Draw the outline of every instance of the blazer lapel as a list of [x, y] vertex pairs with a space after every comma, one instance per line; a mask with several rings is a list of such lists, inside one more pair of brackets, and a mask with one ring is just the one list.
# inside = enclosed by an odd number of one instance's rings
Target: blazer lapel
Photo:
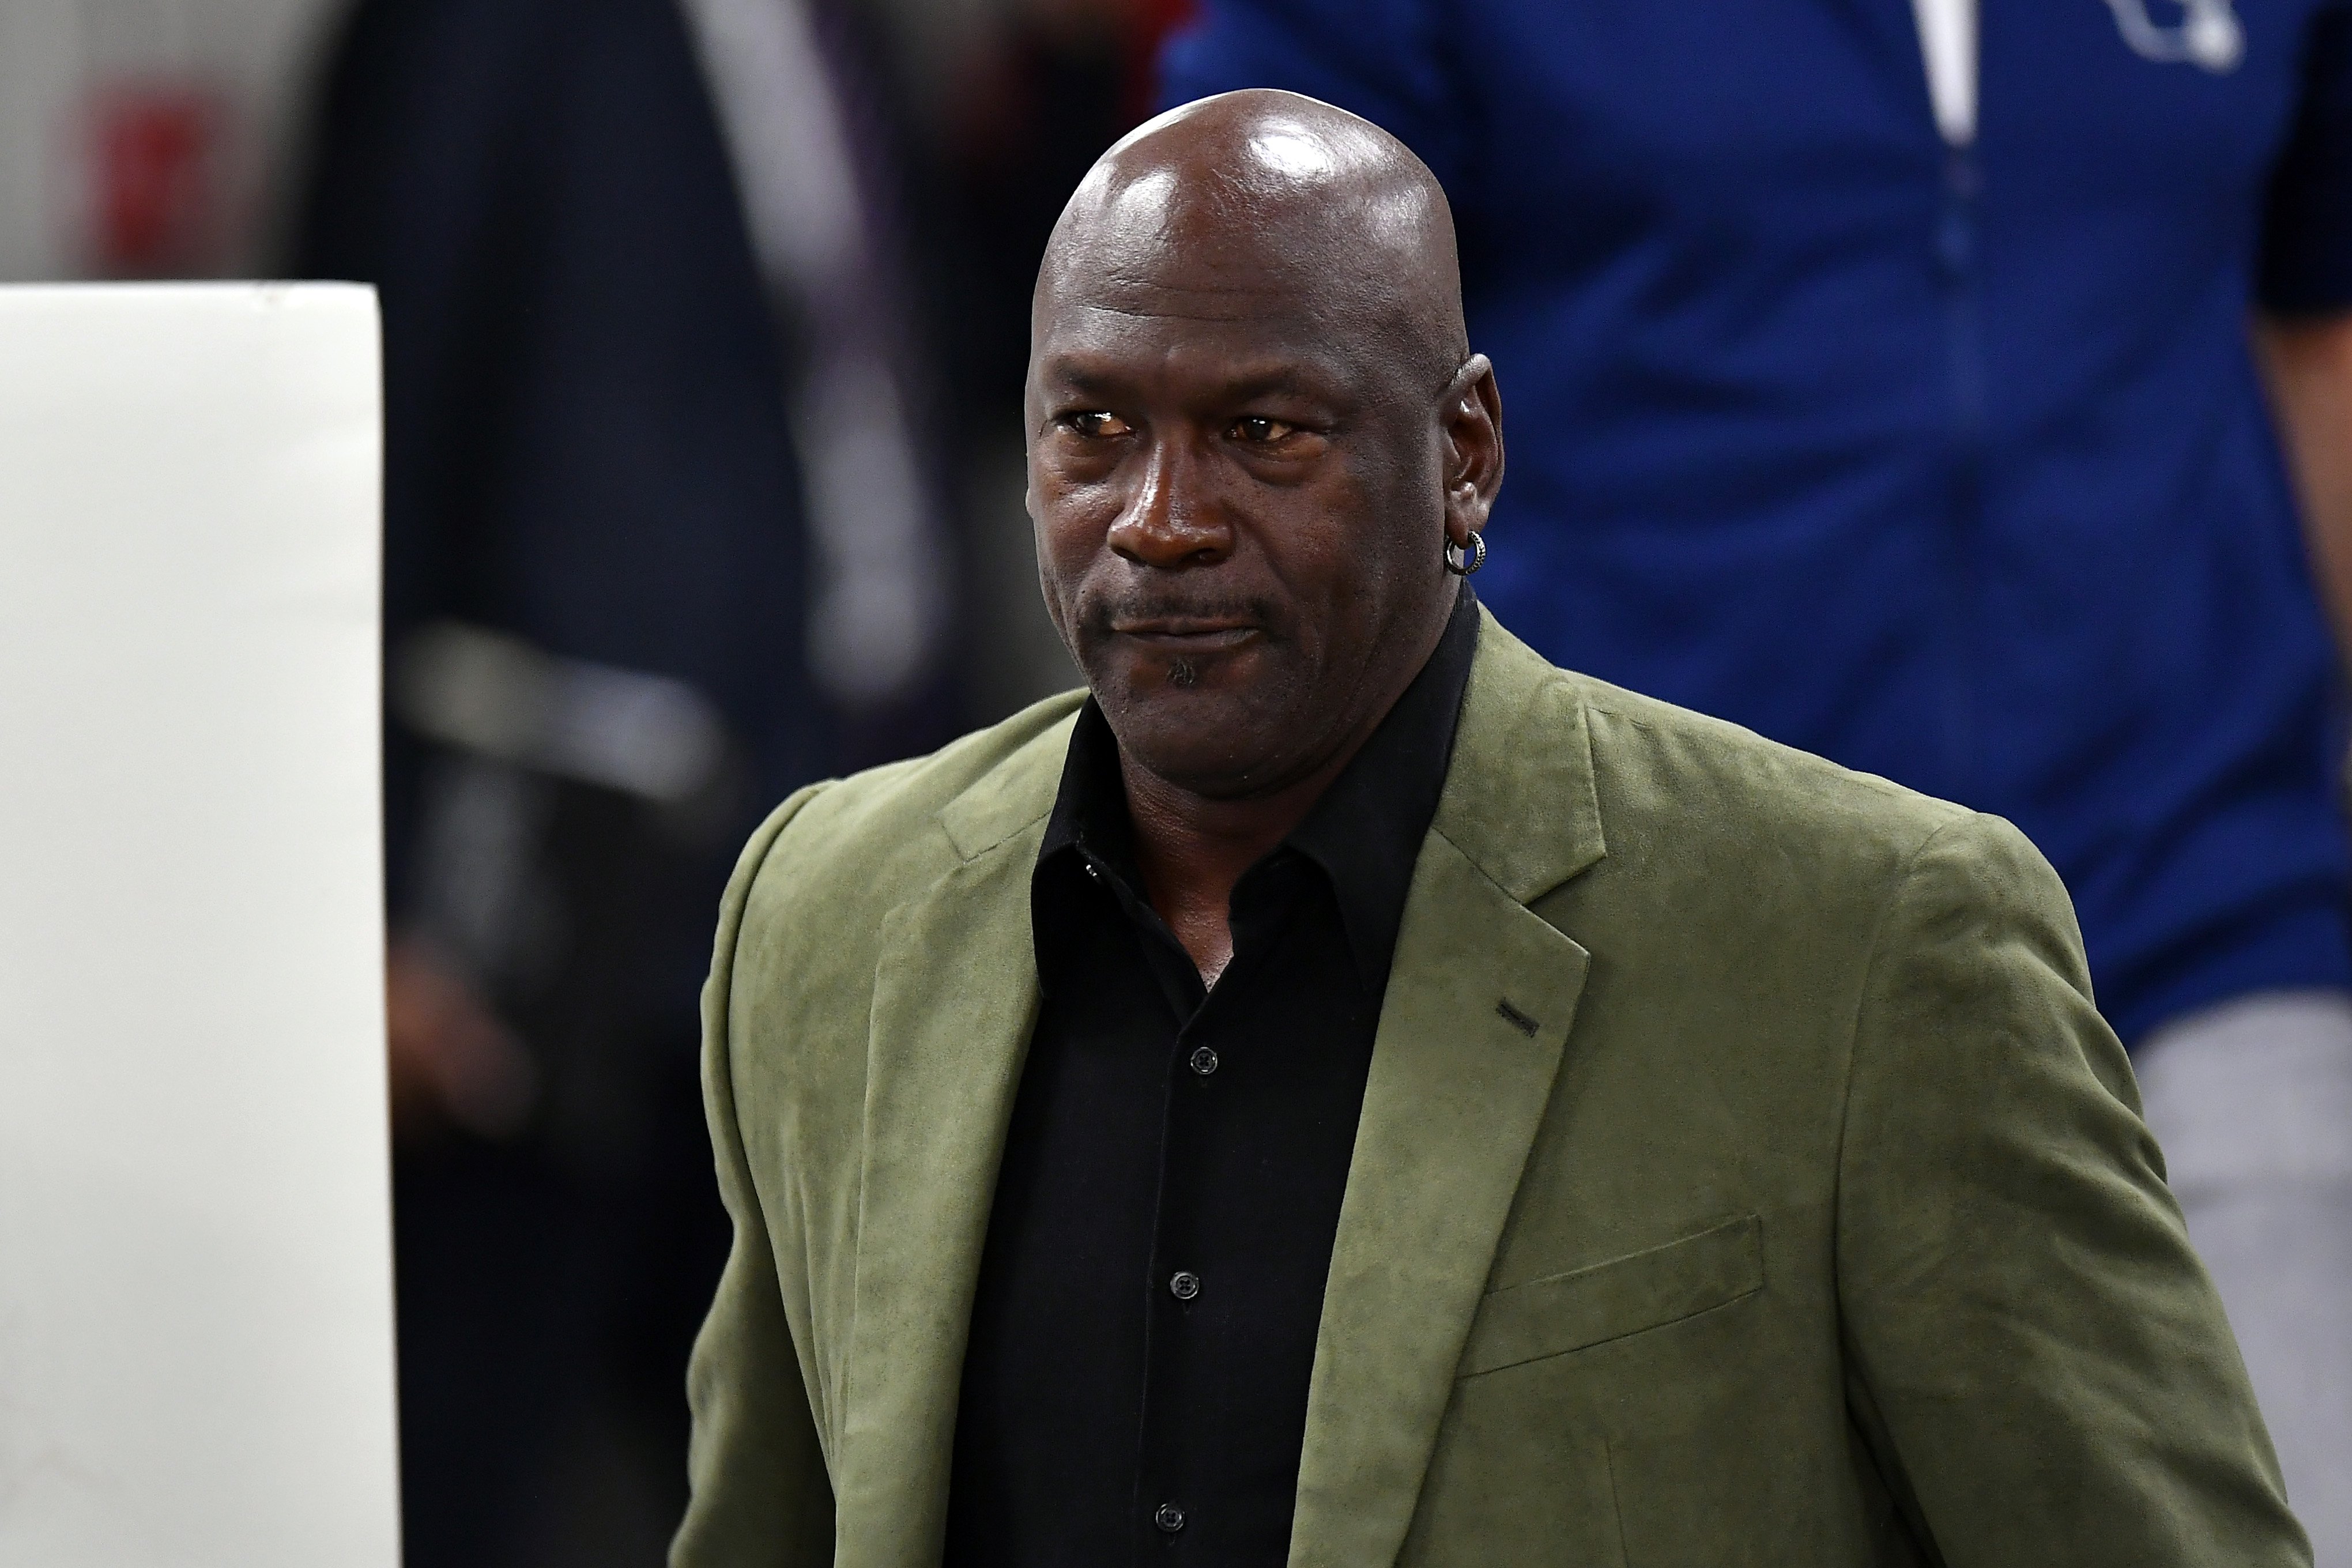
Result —
[[1069, 730], [1058, 723], [1012, 764], [1013, 777], [955, 802], [940, 818], [962, 861], [928, 892], [892, 911], [885, 925], [871, 1020], [856, 1266], [842, 1452], [835, 1471], [838, 1563], [873, 1567], [937, 1563], [941, 1551], [961, 1368], [972, 1300], [1004, 1139], [1039, 1003], [1029, 903], [1031, 879]]
[[1584, 983], [1589, 954], [1526, 906], [1599, 858], [1603, 850], [1582, 707], [1560, 676], [1487, 618], [1459, 728], [1445, 796], [1414, 872], [1378, 1034], [1320, 1322], [1289, 1563], [1293, 1568], [1363, 1568], [1393, 1561], [1408, 1530], [1467, 1335], [1532, 1142], [1547, 1106]]

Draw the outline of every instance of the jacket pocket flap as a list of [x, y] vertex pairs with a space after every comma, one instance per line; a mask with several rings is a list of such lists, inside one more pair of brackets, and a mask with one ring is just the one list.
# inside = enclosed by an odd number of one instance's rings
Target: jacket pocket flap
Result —
[[1702, 1232], [1633, 1254], [1504, 1289], [1486, 1297], [1473, 1326], [1458, 1375], [1466, 1377], [1578, 1350], [1676, 1321], [1735, 1301], [1760, 1289], [1764, 1282], [1760, 1217], [1751, 1214], [1720, 1223]]

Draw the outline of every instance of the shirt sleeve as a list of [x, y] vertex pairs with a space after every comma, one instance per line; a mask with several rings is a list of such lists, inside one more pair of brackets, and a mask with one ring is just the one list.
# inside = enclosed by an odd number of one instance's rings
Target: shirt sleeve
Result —
[[2312, 25], [2304, 62], [2302, 98], [2289, 142], [2273, 176], [2264, 217], [2258, 291], [2261, 304], [2268, 310], [2289, 316], [2323, 315], [2352, 310], [2352, 5], [2339, 5], [2320, 13]]
[[1163, 106], [1252, 86], [1292, 90], [1335, 104], [1378, 124], [1402, 141], [1431, 167], [1458, 204], [1458, 177], [1465, 169], [1467, 139], [1457, 59], [1434, 0], [1208, 0], [1196, 22], [1171, 37], [1160, 57], [1160, 94]]
[[1884, 916], [1854, 1031], [1838, 1202], [1837, 1275], [1854, 1419], [1911, 1530], [1948, 1568], [2063, 1563], [2074, 1568], [2187, 1568], [2190, 1563], [2306, 1568], [2310, 1551], [2287, 1508], [2275, 1462], [2221, 1305], [2189, 1244], [2122, 1048], [2097, 1013], [2066, 895], [2044, 859], [2008, 823], [1982, 816], [1954, 822], [1923, 846]]

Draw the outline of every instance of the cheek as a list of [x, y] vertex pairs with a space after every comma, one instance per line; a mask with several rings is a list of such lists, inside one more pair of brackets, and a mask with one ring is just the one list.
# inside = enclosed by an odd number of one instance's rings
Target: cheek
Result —
[[1118, 510], [1117, 499], [1102, 480], [1076, 480], [1047, 465], [1032, 462], [1028, 492], [1028, 510], [1034, 524], [1041, 563], [1055, 574], [1075, 577], [1099, 553]]
[[[1360, 484], [1337, 483], [1307, 494], [1293, 494], [1292, 503], [1264, 518], [1256, 534], [1270, 570], [1295, 600], [1319, 606], [1335, 628], [1381, 619], [1382, 609], [1400, 595], [1416, 592], [1422, 566], [1438, 567], [1443, 513], [1431, 507], [1427, 529], [1419, 528], [1417, 520], [1401, 517], [1397, 500], [1370, 497]], [[1418, 534], [1428, 534], [1427, 550], [1419, 548]]]

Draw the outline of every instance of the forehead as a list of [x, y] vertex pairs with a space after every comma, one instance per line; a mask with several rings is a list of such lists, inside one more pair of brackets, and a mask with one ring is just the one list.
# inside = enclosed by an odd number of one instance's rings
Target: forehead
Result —
[[1033, 341], [1033, 369], [1044, 383], [1105, 376], [1265, 379], [1278, 373], [1314, 382], [1348, 382], [1364, 367], [1367, 356], [1340, 323], [1286, 297], [1244, 290], [1147, 290], [1111, 287], [1094, 292], [1096, 297], [1063, 300], [1052, 311], [1040, 311]]
[[1299, 265], [1295, 256], [1242, 237], [1188, 237], [1157, 228], [1104, 234], [1064, 249], [1041, 282], [1033, 325], [1033, 371], [1043, 383], [1114, 375], [1265, 380], [1277, 376], [1338, 390], [1378, 372], [1390, 311], [1323, 269]]

